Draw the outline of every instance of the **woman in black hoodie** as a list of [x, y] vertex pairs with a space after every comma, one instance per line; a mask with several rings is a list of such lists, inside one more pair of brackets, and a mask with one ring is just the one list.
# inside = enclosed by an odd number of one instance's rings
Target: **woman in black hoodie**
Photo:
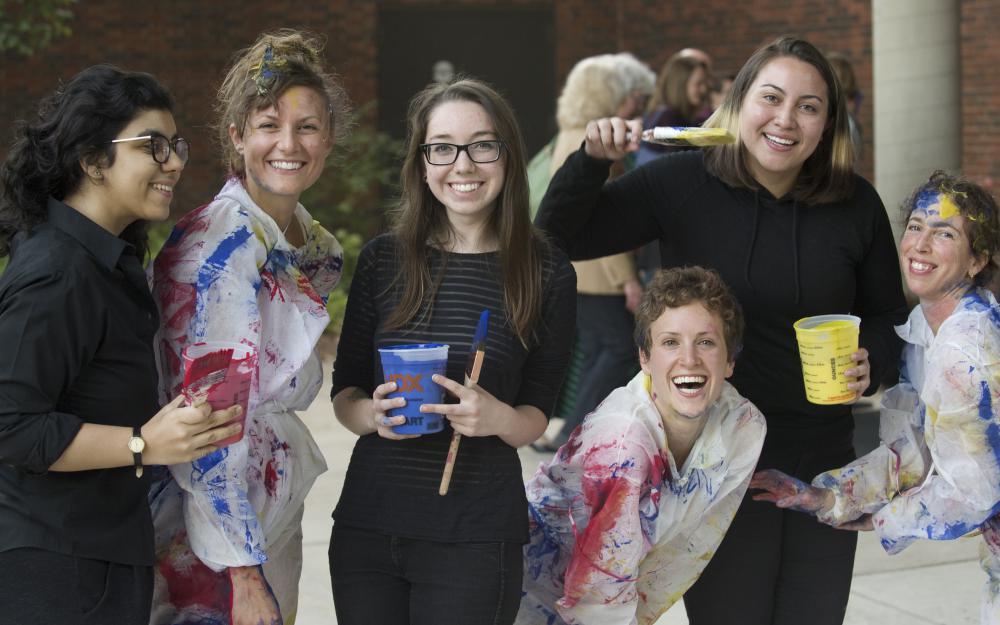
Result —
[[[808, 42], [784, 36], [755, 52], [739, 73], [726, 100], [705, 126], [726, 128], [738, 137], [735, 144], [669, 155], [604, 185], [611, 163], [638, 149], [642, 120], [603, 119], [590, 122], [584, 146], [555, 174], [536, 222], [576, 259], [599, 257], [659, 241], [663, 267], [699, 264], [717, 269], [737, 295], [746, 313], [746, 336], [733, 384], [766, 415], [769, 430], [758, 468], [776, 468], [803, 479], [853, 460], [853, 420], [849, 404], [822, 406], [807, 402], [792, 323], [801, 317], [829, 313], [851, 313], [862, 317], [860, 345], [848, 374], [857, 397], [874, 392], [886, 369], [898, 359], [901, 346], [891, 327], [906, 320], [906, 309], [891, 231], [885, 209], [872, 185], [852, 172], [853, 159], [844, 97], [825, 57]], [[835, 624], [843, 621], [850, 587], [857, 534], [825, 527], [806, 515], [765, 505], [746, 498], [717, 554], [684, 599], [691, 625], [738, 622], [745, 625], [800, 623]]]

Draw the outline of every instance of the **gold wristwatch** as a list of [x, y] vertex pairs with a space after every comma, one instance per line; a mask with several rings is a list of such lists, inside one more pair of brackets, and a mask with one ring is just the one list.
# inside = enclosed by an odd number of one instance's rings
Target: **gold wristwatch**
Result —
[[143, 472], [142, 453], [145, 447], [145, 442], [141, 435], [141, 430], [139, 426], [134, 426], [132, 435], [129, 439], [127, 445], [129, 450], [132, 451], [136, 477], [138, 478], [142, 476]]

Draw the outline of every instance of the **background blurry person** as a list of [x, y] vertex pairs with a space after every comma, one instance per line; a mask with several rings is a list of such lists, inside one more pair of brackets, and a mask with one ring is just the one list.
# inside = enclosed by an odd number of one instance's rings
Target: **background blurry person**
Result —
[[[567, 412], [557, 415], [565, 418], [564, 424], [551, 441], [542, 439], [533, 445], [536, 450], [552, 452], [565, 442], [570, 434], [607, 394], [627, 381], [634, 372], [636, 356], [631, 338], [634, 326], [633, 312], [638, 305], [642, 292], [634, 253], [630, 251], [599, 259], [572, 263], [577, 275], [577, 301], [576, 336], [573, 368], [579, 368], [573, 401], [560, 401], [558, 405]], [[620, 116], [631, 118], [641, 115], [653, 90], [655, 76], [647, 66], [627, 52], [589, 57], [578, 62], [570, 72], [557, 103], [557, 119], [560, 130], [557, 136], [550, 167], [550, 176], [561, 166], [567, 157], [578, 149], [585, 136], [587, 123], [596, 116]], [[611, 172], [612, 177], [626, 170], [624, 164]], [[565, 392], [572, 394], [574, 387], [568, 386]]]

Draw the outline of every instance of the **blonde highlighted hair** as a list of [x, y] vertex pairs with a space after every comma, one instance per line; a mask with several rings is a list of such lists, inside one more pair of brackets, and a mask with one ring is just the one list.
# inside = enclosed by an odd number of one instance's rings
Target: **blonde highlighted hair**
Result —
[[705, 148], [705, 160], [708, 171], [730, 186], [756, 189], [762, 186], [754, 178], [747, 159], [746, 149], [740, 138], [740, 112], [748, 94], [763, 67], [775, 59], [786, 57], [793, 58], [814, 66], [827, 86], [827, 123], [819, 143], [815, 150], [805, 161], [790, 194], [793, 199], [807, 204], [832, 202], [846, 199], [852, 194], [854, 181], [853, 167], [855, 156], [851, 141], [846, 101], [832, 67], [824, 55], [809, 42], [790, 36], [783, 36], [756, 51], [740, 70], [722, 104], [703, 125], [707, 127], [725, 128], [739, 139], [733, 144]]

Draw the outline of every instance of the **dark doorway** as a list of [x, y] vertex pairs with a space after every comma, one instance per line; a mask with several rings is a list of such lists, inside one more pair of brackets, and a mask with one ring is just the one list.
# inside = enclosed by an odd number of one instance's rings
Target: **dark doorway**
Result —
[[552, 10], [547, 8], [398, 7], [381, 9], [378, 14], [378, 128], [397, 138], [404, 138], [407, 104], [413, 95], [432, 81], [436, 62], [448, 61], [457, 73], [464, 73], [489, 82], [505, 96], [514, 108], [526, 143], [528, 159], [555, 134], [554, 112], [555, 108], [554, 31]]

